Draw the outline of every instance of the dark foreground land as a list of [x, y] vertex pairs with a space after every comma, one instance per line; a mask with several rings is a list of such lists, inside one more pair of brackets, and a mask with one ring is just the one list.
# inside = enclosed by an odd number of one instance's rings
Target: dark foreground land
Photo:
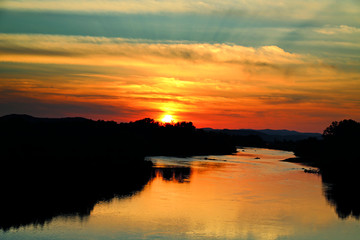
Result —
[[153, 173], [152, 163], [145, 160], [145, 156], [158, 155], [174, 155], [183, 156], [215, 154], [230, 154], [236, 151], [235, 143], [228, 135], [217, 133], [211, 133], [196, 129], [191, 122], [184, 122], [172, 124], [161, 124], [151, 119], [145, 119], [134, 122], [117, 124], [111, 121], [97, 121], [81, 118], [68, 118], [56, 119], [36, 118], [25, 115], [9, 115], [0, 118], [0, 165], [1, 173], [0, 177], [1, 187], [0, 210], [0, 229], [6, 230], [30, 224], [43, 224], [58, 216], [70, 216], [87, 217], [97, 201], [110, 201], [113, 197], [122, 197], [130, 195], [140, 190], [152, 179]]
[[[56, 119], [36, 118], [25, 115], [10, 115], [0, 118], [0, 176], [1, 188], [0, 209], [0, 231], [32, 224], [41, 225], [58, 216], [65, 216], [85, 218], [89, 215], [95, 204], [101, 201], [109, 201], [115, 197], [125, 197], [140, 191], [153, 178], [155, 173], [151, 162], [145, 161], [145, 156], [163, 155], [182, 156], [220, 154], [230, 154], [236, 151], [236, 146], [270, 147], [294, 151], [298, 158], [290, 160], [320, 168], [326, 198], [335, 208], [340, 218], [352, 216], [359, 219], [360, 213], [359, 205], [360, 200], [358, 186], [360, 186], [359, 163], [359, 148], [360, 124], [351, 120], [345, 120], [339, 123], [335, 122], [324, 131], [323, 138], [310, 138], [297, 141], [266, 141], [253, 134], [247, 135], [226, 134], [222, 131], [207, 131], [195, 128], [191, 122], [184, 122], [172, 124], [161, 124], [149, 118], [129, 123], [118, 123], [110, 121], [97, 121], [81, 118], [68, 118]], [[183, 176], [190, 175], [190, 169], [183, 169], [177, 174], [175, 169], [161, 169], [164, 180], [178, 175], [179, 181], [184, 181]]]
[[340, 218], [346, 218], [351, 216], [360, 219], [360, 196], [359, 192], [360, 182], [360, 123], [352, 120], [345, 120], [338, 122], [334, 122], [324, 130], [323, 139], [319, 139], [311, 138], [297, 142], [293, 150], [297, 158], [286, 160], [288, 161], [295, 162], [318, 168], [320, 172], [324, 186], [324, 194], [330, 204], [334, 205], [337, 213]]

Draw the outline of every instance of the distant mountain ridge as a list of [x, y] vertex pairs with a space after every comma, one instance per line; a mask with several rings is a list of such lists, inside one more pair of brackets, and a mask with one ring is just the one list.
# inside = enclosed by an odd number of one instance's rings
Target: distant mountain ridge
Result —
[[37, 122], [57, 122], [61, 121], [64, 122], [68, 121], [75, 122], [88, 122], [93, 120], [81, 117], [73, 117], [53, 118], [48, 118], [34, 117], [30, 115], [24, 114], [9, 114], [11, 115], [7, 115], [0, 117], [1, 122], [2, 121], [18, 121]]
[[[233, 136], [256, 136], [260, 137], [263, 141], [267, 142], [284, 141], [297, 141], [306, 139], [311, 138], [321, 139], [322, 135], [319, 133], [306, 133], [290, 130], [286, 130], [284, 129], [280, 130], [264, 129], [260, 130], [248, 129], [222, 129], [204, 128], [201, 129], [207, 132], [215, 132], [227, 134]], [[11, 114], [0, 117], [0, 122], [13, 121], [21, 121], [42, 123], [73, 122], [81, 123], [92, 122], [94, 121], [86, 118], [78, 117], [50, 118], [39, 118], [24, 114]]]
[[284, 130], [286, 129], [281, 130], [263, 129], [264, 130], [244, 129], [219, 129], [205, 128], [201, 128], [205, 131], [216, 132], [220, 132], [234, 136], [247, 136], [252, 135], [259, 136], [262, 140], [267, 142], [282, 141], [296, 141], [303, 140], [308, 138], [312, 138], [321, 139], [322, 135], [319, 133], [306, 133], [290, 130]]

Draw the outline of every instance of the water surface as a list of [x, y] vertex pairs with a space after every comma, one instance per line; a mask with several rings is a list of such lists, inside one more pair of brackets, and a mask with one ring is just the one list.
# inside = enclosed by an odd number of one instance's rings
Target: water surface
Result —
[[357, 239], [360, 234], [360, 223], [357, 219], [350, 217], [343, 219], [339, 218], [331, 204], [326, 200], [320, 175], [304, 173], [302, 166], [280, 160], [294, 156], [291, 152], [264, 149], [246, 148], [239, 150], [237, 154], [220, 156], [199, 156], [187, 158], [163, 157], [150, 157], [156, 167], [152, 178], [142, 190], [131, 196], [113, 199], [109, 202], [101, 202], [96, 205], [89, 215], [84, 217], [68, 216], [57, 217], [44, 225], [29, 225], [0, 232], [0, 239], [129, 239], [265, 239]]

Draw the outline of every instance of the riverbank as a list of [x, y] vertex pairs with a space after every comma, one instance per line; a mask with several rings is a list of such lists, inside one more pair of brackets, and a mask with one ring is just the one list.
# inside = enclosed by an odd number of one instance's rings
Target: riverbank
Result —
[[86, 218], [90, 213], [96, 204], [102, 201], [109, 201], [115, 197], [120, 197], [129, 196], [141, 190], [152, 179], [153, 175], [152, 163], [147, 161], [134, 164], [99, 165], [95, 166], [87, 165], [83, 166], [75, 165], [70, 168], [63, 165], [43, 167], [45, 166], [34, 165], [30, 168], [22, 167], [3, 168], [7, 173], [0, 176], [0, 182], [2, 183], [0, 203], [0, 230], [6, 231], [12, 228], [17, 228], [28, 225], [41, 226], [50, 222], [54, 217], [62, 216], [82, 218]]
[[118, 123], [110, 121], [98, 121], [82, 118], [62, 118], [58, 119], [38, 118], [26, 115], [10, 115], [0, 118], [0, 130], [1, 134], [0, 145], [0, 167], [5, 174], [0, 174], [0, 182], [2, 182], [2, 196], [0, 200], [0, 229], [6, 230], [31, 224], [42, 225], [57, 216], [65, 215], [83, 217], [88, 216], [94, 205], [100, 201], [108, 201], [115, 196], [125, 196], [141, 190], [151, 179], [153, 175], [152, 163], [145, 160], [145, 156], [160, 155], [178, 155], [184, 156], [214, 154], [232, 154], [236, 149], [230, 138], [222, 134], [208, 133], [197, 129], [190, 123], [161, 124], [151, 119], [145, 119], [128, 123]]
[[360, 218], [360, 197], [357, 190], [360, 186], [359, 169], [358, 165], [351, 164], [351, 161], [345, 161], [346, 163], [339, 161], [331, 160], [323, 158], [319, 160], [319, 158], [308, 158], [297, 157], [293, 158], [289, 158], [281, 161], [290, 162], [300, 164], [309, 167], [313, 167], [317, 169], [303, 169], [305, 173], [315, 173], [320, 175], [324, 186], [323, 189], [325, 197], [330, 204], [333, 205], [337, 214], [340, 218], [345, 219], [352, 217], [359, 220]]
[[295, 158], [290, 158], [282, 160], [280, 161], [296, 163], [301, 164], [306, 166], [319, 168], [320, 167], [318, 162], [319, 161], [313, 158], [309, 158], [293, 157]]

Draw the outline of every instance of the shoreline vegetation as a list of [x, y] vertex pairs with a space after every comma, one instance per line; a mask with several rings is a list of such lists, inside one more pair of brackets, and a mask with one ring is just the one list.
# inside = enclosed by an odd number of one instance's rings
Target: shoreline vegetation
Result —
[[299, 163], [308, 166], [318, 168], [324, 185], [324, 194], [329, 203], [334, 206], [339, 217], [344, 219], [350, 217], [360, 219], [360, 197], [358, 189], [360, 185], [360, 155], [359, 151], [360, 143], [360, 123], [353, 120], [343, 120], [339, 122], [335, 121], [328, 127], [324, 130], [322, 139], [309, 138], [296, 143], [293, 152], [298, 157], [284, 160], [290, 162]]
[[118, 123], [111, 121], [95, 121], [83, 118], [62, 118], [58, 119], [44, 118], [37, 118], [26, 115], [8, 115], [0, 118], [0, 130], [1, 134], [0, 145], [0, 168], [2, 172], [0, 176], [2, 196], [0, 200], [0, 230], [7, 230], [31, 224], [36, 225], [43, 225], [58, 216], [86, 217], [98, 201], [109, 201], [114, 197], [124, 197], [138, 192], [152, 179], [154, 172], [151, 162], [145, 160], [145, 156], [164, 155], [182, 156], [231, 154], [236, 151], [236, 145], [229, 136], [219, 133], [211, 133], [196, 129], [191, 122], [168, 123], [162, 124], [148, 118], [128, 123]]
[[96, 203], [103, 201], [109, 201], [114, 197], [125, 197], [140, 191], [154, 177], [154, 170], [151, 162], [145, 160], [145, 156], [175, 156], [214, 155], [233, 154], [238, 146], [251, 147], [262, 147], [293, 151], [298, 158], [286, 160], [319, 168], [324, 186], [324, 194], [330, 204], [334, 205], [340, 218], [352, 216], [358, 219], [360, 215], [359, 204], [360, 200], [356, 188], [359, 184], [359, 155], [358, 151], [360, 131], [359, 123], [352, 120], [344, 120], [340, 122], [333, 122], [324, 132], [322, 139], [313, 137], [296, 141], [266, 141], [255, 135], [243, 135], [229, 134], [223, 131], [209, 131], [197, 128], [190, 122], [168, 123], [160, 123], [149, 118], [127, 123], [118, 123], [111, 121], [93, 120], [82, 118], [37, 118], [26, 115], [8, 115], [0, 118], [1, 146], [0, 168], [2, 172], [0, 179], [2, 186], [2, 197], [0, 201], [0, 231], [30, 225], [43, 225], [58, 216], [65, 216], [86, 218]]

